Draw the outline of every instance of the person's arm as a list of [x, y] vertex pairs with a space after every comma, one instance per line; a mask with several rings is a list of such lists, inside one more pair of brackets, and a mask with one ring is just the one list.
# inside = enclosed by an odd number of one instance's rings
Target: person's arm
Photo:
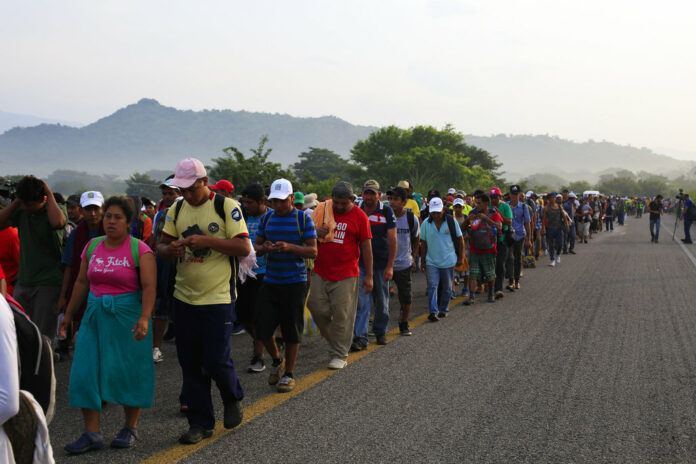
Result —
[[546, 231], [546, 218], [547, 210], [548, 206], [544, 206], [542, 210], [541, 233], [542, 236], [545, 235]]
[[5, 278], [1, 278], [3, 279], [0, 279], [0, 295], [1, 293], [3, 297], [6, 297], [7, 295], [7, 283]]
[[0, 426], [19, 413], [19, 369], [17, 355], [18, 355], [17, 340], [12, 311], [7, 303], [4, 299], [0, 299], [0, 358], [3, 364], [3, 372], [0, 378]]
[[393, 267], [396, 254], [397, 250], [397, 237], [396, 228], [392, 228], [387, 230], [388, 247], [388, 256], [386, 268], [385, 267], [383, 278], [385, 282], [390, 281], [393, 277]]
[[[307, 239], [304, 245], [297, 245], [279, 241], [269, 247], [270, 252], [287, 253], [292, 253], [302, 258], [315, 259], [317, 254], [317, 239]], [[271, 242], [264, 242], [264, 245]], [[257, 239], [261, 238], [257, 234]]]
[[420, 240], [420, 246], [421, 266], [421, 270], [426, 273], [426, 267], [427, 245], [427, 241], [425, 240]]
[[85, 261], [81, 261], [80, 270], [78, 276], [74, 285], [72, 295], [59, 328], [59, 333], [63, 338], [66, 334], [67, 326], [71, 320], [73, 314], [82, 304], [87, 296], [89, 289], [89, 282], [87, 276], [87, 264]]
[[362, 287], [366, 293], [371, 293], [373, 286], [373, 264], [372, 253], [371, 240], [372, 239], [368, 238], [363, 240], [360, 244], [361, 255], [363, 260], [363, 264], [365, 268], [365, 276], [363, 280]]
[[240, 236], [232, 238], [218, 238], [206, 235], [192, 235], [181, 241], [182, 245], [189, 248], [193, 251], [205, 248], [210, 248], [222, 254], [230, 256], [238, 256], [243, 257], [248, 256], [251, 250], [251, 245], [248, 236]]
[[72, 265], [65, 266], [63, 280], [59, 299], [56, 310], [58, 315], [59, 314], [65, 311], [67, 304], [67, 293], [69, 286], [71, 278], [72, 269]]
[[66, 223], [66, 218], [56, 201], [50, 188], [46, 182], [44, 182], [44, 192], [46, 196], [46, 205], [47, 215], [49, 223], [53, 229], [60, 229], [64, 227]]
[[0, 231], [12, 225], [11, 218], [12, 214], [21, 206], [21, 201], [17, 198], [11, 202], [10, 205], [4, 208], [0, 208]]
[[140, 256], [140, 282], [142, 290], [142, 308], [140, 317], [134, 326], [132, 332], [136, 341], [142, 340], [146, 337], [149, 327], [149, 323], [154, 307], [156, 297], [157, 275], [157, 270], [155, 258], [153, 254], [149, 252]]

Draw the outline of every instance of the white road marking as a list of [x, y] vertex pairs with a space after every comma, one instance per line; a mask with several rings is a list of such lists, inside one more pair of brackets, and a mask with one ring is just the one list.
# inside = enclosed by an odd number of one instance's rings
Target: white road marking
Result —
[[[677, 244], [678, 244], [687, 256], [691, 261], [694, 266], [696, 267], [696, 259], [693, 254], [692, 254], [681, 240], [676, 237], [676, 234], [674, 240]], [[663, 228], [669, 232], [670, 230], [668, 227], [661, 223], [662, 228]]]

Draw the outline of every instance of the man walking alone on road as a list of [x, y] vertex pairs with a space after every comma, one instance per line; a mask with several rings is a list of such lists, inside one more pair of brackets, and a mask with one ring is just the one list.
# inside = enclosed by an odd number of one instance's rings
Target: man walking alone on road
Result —
[[654, 200], [650, 202], [648, 206], [649, 216], [649, 225], [651, 236], [651, 242], [658, 244], [661, 221], [661, 216], [663, 213], [663, 195], [657, 195]]

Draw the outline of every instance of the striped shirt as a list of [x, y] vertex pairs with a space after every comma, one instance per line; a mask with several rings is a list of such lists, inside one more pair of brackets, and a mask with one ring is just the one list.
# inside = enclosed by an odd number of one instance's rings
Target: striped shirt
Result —
[[[272, 242], [282, 241], [287, 243], [301, 246], [304, 241], [317, 238], [312, 218], [294, 208], [287, 216], [280, 216], [273, 212], [267, 213], [262, 219], [257, 231], [257, 236]], [[307, 281], [307, 276], [305, 259], [292, 253], [271, 253], [266, 256], [266, 271], [264, 282], [279, 284], [287, 284]]]

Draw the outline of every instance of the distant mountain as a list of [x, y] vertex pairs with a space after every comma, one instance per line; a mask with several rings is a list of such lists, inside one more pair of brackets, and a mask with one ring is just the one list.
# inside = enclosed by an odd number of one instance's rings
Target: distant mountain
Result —
[[267, 134], [269, 138], [267, 146], [273, 149], [271, 158], [287, 166], [296, 161], [298, 155], [310, 146], [330, 149], [346, 157], [357, 141], [368, 136], [375, 127], [355, 126], [336, 117], [299, 118], [288, 115], [225, 110], [184, 111], [164, 106], [152, 99], [142, 99], [137, 103], [121, 109], [111, 115], [79, 129], [60, 125], [44, 124], [29, 128], [17, 128], [0, 135], [0, 172], [14, 173], [29, 172], [45, 175], [59, 168], [123, 175], [155, 169], [173, 169], [178, 159], [195, 155], [207, 164], [212, 158], [221, 156], [223, 147], [234, 146], [248, 154], [249, 148], [256, 147], [261, 136]]
[[30, 127], [42, 124], [58, 124], [76, 127], [82, 126], [82, 124], [80, 123], [40, 117], [32, 115], [18, 114], [0, 111], [0, 135], [6, 131], [16, 127]]
[[596, 181], [600, 174], [625, 169], [635, 172], [644, 171], [666, 175], [675, 178], [691, 170], [696, 166], [696, 162], [679, 160], [656, 153], [649, 149], [618, 145], [607, 141], [590, 141], [579, 143], [547, 135], [505, 135], [502, 134], [488, 137], [470, 136], [465, 137], [466, 142], [484, 149], [497, 156], [499, 161], [503, 164], [504, 177], [511, 180], [517, 180], [538, 172], [552, 173], [571, 181], [579, 180]]

